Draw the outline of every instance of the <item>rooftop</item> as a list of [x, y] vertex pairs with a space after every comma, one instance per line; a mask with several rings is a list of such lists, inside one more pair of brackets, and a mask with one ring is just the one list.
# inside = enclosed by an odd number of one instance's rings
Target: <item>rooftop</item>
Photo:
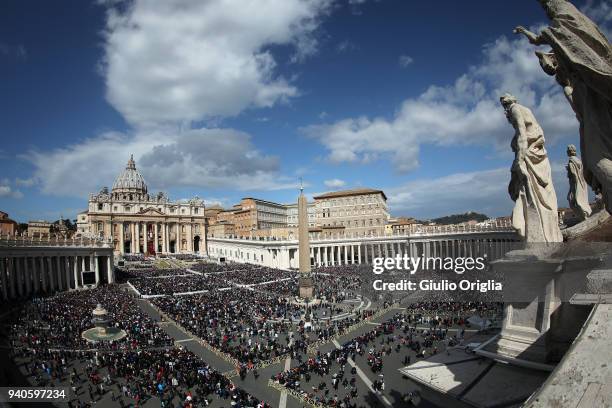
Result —
[[386, 201], [387, 197], [382, 190], [366, 188], [360, 189], [351, 189], [325, 193], [312, 198], [317, 199], [321, 199], [354, 196], [372, 194], [381, 194]]

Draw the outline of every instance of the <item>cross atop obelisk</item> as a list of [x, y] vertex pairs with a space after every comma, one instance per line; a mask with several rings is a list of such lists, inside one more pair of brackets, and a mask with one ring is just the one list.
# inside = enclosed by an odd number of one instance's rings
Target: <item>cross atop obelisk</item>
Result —
[[308, 209], [307, 199], [304, 195], [302, 179], [300, 177], [300, 194], [298, 198], [298, 233], [299, 245], [298, 249], [299, 255], [299, 269], [300, 273], [299, 284], [299, 294], [302, 299], [312, 299], [314, 291], [311, 274], [311, 262], [310, 257], [309, 234]]

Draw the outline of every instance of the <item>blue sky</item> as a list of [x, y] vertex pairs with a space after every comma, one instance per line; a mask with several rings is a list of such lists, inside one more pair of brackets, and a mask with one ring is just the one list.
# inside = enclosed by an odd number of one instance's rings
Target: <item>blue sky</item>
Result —
[[[51, 2], [7, 0], [0, 14], [0, 135], [0, 208], [16, 220], [72, 218], [86, 206], [87, 195], [111, 184], [132, 153], [151, 190], [166, 190], [174, 200], [197, 196], [228, 206], [249, 195], [282, 202], [295, 201], [299, 176], [304, 178], [309, 193], [363, 186], [385, 189], [392, 214], [425, 218], [473, 210], [495, 216], [508, 214], [513, 205], [506, 192], [512, 155], [509, 146], [513, 131], [496, 99], [502, 93], [511, 92], [534, 111], [544, 128], [560, 206], [566, 206], [565, 147], [569, 142], [578, 145], [577, 122], [553, 80], [541, 72], [531, 46], [511, 32], [517, 24], [537, 28], [547, 21], [537, 0], [503, 2], [479, 1], [333, 0], [137, 1], [63, 1]], [[574, 1], [610, 35], [612, 9], [607, 1]]]

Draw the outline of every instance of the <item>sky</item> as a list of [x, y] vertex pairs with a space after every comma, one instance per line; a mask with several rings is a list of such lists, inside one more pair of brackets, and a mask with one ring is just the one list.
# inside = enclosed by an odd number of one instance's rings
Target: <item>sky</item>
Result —
[[[0, 209], [16, 220], [72, 218], [87, 207], [88, 195], [112, 184], [132, 154], [151, 191], [166, 191], [172, 199], [203, 198], [207, 204], [230, 206], [246, 196], [286, 203], [295, 202], [301, 177], [310, 196], [327, 191], [365, 187], [384, 189], [392, 216], [411, 216], [424, 219], [473, 210], [492, 216], [509, 215], [513, 205], [506, 191], [513, 154], [509, 145], [514, 132], [497, 100], [508, 91], [534, 112], [545, 132], [559, 206], [567, 206], [566, 147], [570, 142], [578, 146], [578, 124], [558, 85], [539, 68], [534, 47], [511, 31], [518, 24], [538, 30], [548, 22], [538, 0], [495, 1], [323, 0], [137, 0], [59, 1], [5, 0], [0, 7]], [[599, 24], [608, 37], [612, 39], [612, 3], [607, 0], [578, 0], [572, 2]]]

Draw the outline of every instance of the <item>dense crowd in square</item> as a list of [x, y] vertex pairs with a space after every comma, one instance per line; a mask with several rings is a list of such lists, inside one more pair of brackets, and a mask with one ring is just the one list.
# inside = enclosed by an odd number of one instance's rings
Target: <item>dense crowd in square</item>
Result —
[[15, 348], [13, 357], [15, 362], [24, 369], [32, 385], [40, 387], [69, 386], [71, 391], [69, 407], [93, 407], [103, 399], [112, 406], [141, 406], [151, 399], [157, 399], [162, 407], [205, 407], [218, 400], [217, 406], [271, 408], [269, 404], [263, 402], [241, 389], [229, 379], [191, 352], [179, 347], [161, 348], [117, 351], [100, 353], [90, 351], [76, 351], [37, 349], [31, 350]]
[[148, 278], [142, 277], [134, 279], [130, 279], [129, 282], [141, 295], [171, 295], [177, 293], [182, 293], [217, 290], [223, 288], [227, 288], [231, 286], [231, 282], [218, 275], [200, 276], [183, 271], [184, 274], [180, 273], [174, 276], [169, 276], [154, 278]]
[[[118, 285], [109, 285], [95, 289], [83, 291], [63, 292], [50, 297], [36, 298], [22, 308], [13, 324], [13, 332], [19, 334], [19, 341], [22, 346], [38, 349], [83, 349], [105, 347], [113, 349], [137, 349], [172, 345], [172, 340], [149, 316], [144, 313], [136, 303], [136, 298], [125, 288]], [[92, 327], [92, 311], [99, 304], [106, 308], [112, 325], [127, 332], [127, 336], [120, 340], [109, 343], [97, 344], [89, 343], [81, 337], [83, 331]]]

